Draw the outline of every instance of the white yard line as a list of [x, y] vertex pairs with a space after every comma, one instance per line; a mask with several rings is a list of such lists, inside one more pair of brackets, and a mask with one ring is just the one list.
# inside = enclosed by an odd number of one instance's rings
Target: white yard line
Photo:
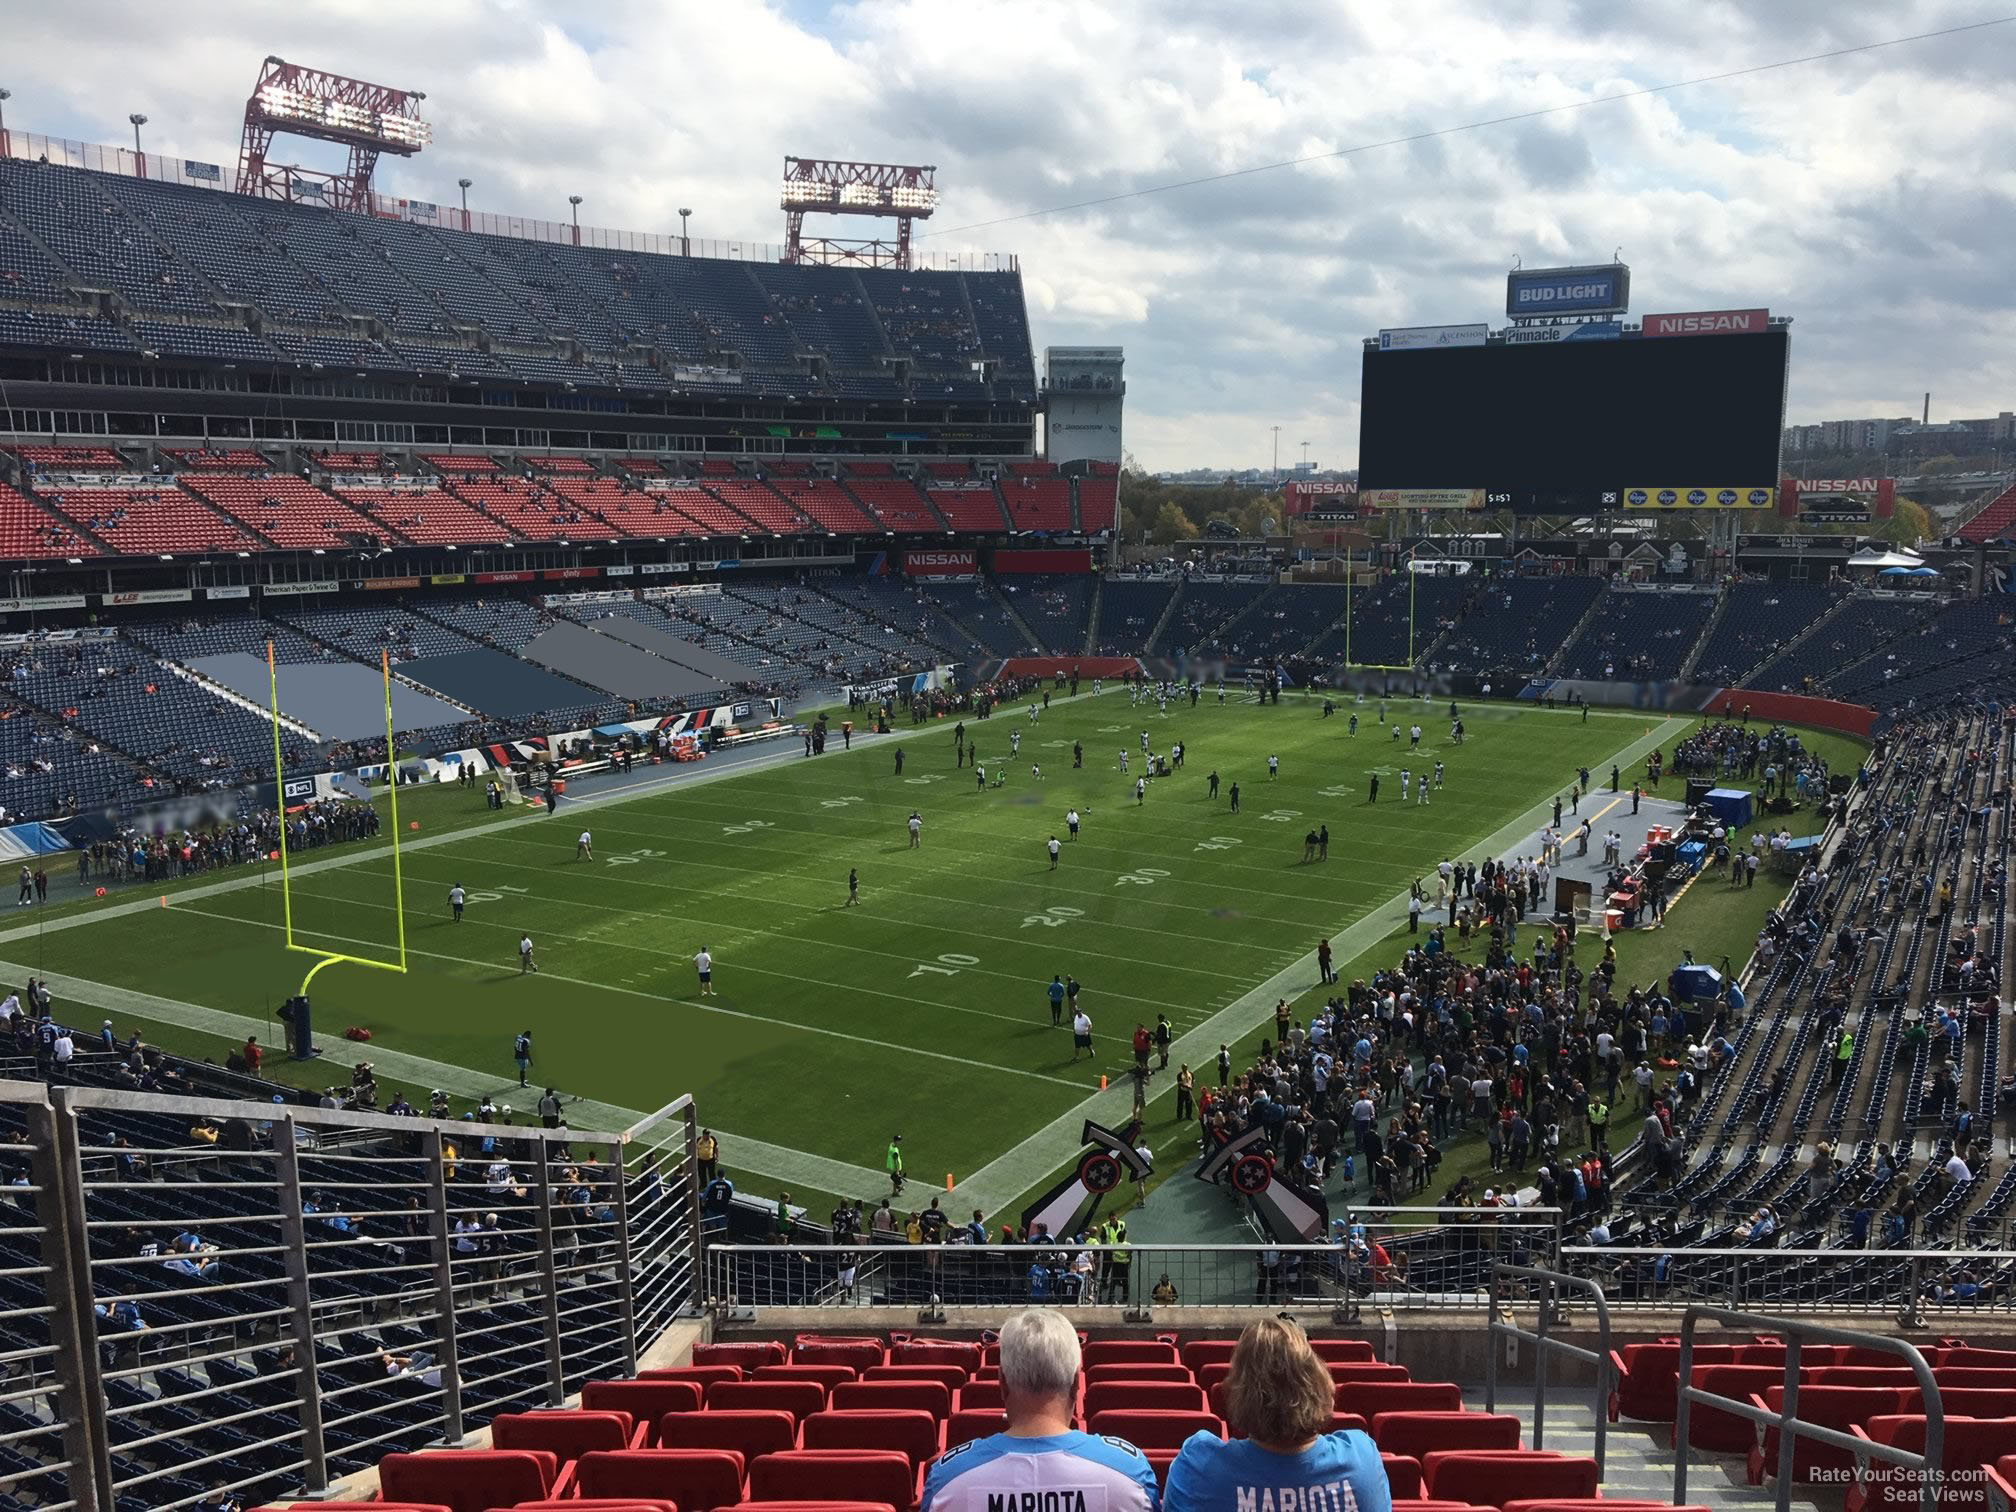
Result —
[[[56, 997], [65, 1002], [88, 1005], [106, 1015], [128, 1014], [234, 1040], [275, 1026], [271, 1021], [51, 972], [43, 977]], [[793, 1186], [846, 1196], [876, 1194], [888, 1179], [884, 1173], [718, 1129], [725, 1164]], [[487, 1093], [529, 1115], [543, 1084], [522, 1091], [508, 1076], [489, 1077], [469, 1069], [373, 1045], [367, 1054], [376, 1068], [390, 1078], [420, 1088], [437, 1088], [474, 1101]], [[569, 1100], [567, 1118], [577, 1127], [617, 1133], [647, 1116], [646, 1112], [585, 1099]], [[0, 961], [0, 976], [15, 981], [34, 973], [31, 967]], [[333, 1054], [322, 1061], [339, 1081], [344, 1070], [341, 1057]]]
[[[1084, 1123], [1089, 1119], [1120, 1129], [1131, 1119], [1132, 1088], [1118, 1083], [1096, 1093], [955, 1185], [952, 1196], [960, 1203], [984, 1208], [990, 1215], [1060, 1167], [1080, 1148]], [[1189, 1064], [1201, 1080], [1214, 1065], [1219, 1044], [1233, 1042], [1270, 1017], [1276, 1001], [1298, 996], [1316, 984], [1316, 958], [1313, 950], [1173, 1041], [1170, 1056], [1172, 1064]], [[1408, 893], [1402, 892], [1349, 926], [1330, 933], [1334, 960], [1345, 963], [1375, 944], [1407, 917]], [[1513, 853], [1552, 818], [1552, 798], [1540, 802], [1468, 850], [1491, 857]], [[1696, 715], [1665, 719], [1610, 759], [1622, 769], [1692, 725]], [[1160, 1092], [1151, 1093], [1150, 1102], [1174, 1089], [1169, 1076]]]

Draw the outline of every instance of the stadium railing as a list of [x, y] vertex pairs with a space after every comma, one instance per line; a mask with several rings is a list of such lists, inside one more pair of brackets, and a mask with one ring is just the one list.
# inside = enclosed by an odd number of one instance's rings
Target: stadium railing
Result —
[[[1930, 1318], [2005, 1320], [2016, 1316], [2016, 1249], [1691, 1248], [1563, 1246], [1559, 1256], [1562, 1270], [1600, 1282], [1613, 1312], [1637, 1309], [1671, 1310], [1698, 1303], [1787, 1314], [1887, 1316], [1914, 1328]], [[1964, 1273], [1974, 1289], [1965, 1296], [1955, 1293], [1956, 1279]]]
[[[1342, 1320], [1354, 1319], [1362, 1303], [1386, 1310], [1457, 1309], [1483, 1312], [1489, 1307], [1492, 1266], [1500, 1262], [1553, 1264], [1557, 1258], [1562, 1213], [1555, 1209], [1446, 1209], [1353, 1207], [1351, 1216], [1386, 1253], [1386, 1264], [1351, 1245], [1103, 1243], [1053, 1238], [1013, 1245], [909, 1244], [866, 1237], [843, 1244], [709, 1244], [706, 1253], [705, 1294], [718, 1322], [747, 1323], [759, 1315], [818, 1309], [894, 1310], [907, 1316], [964, 1308], [989, 1312], [1034, 1303], [1161, 1317], [1185, 1311], [1327, 1306]], [[1157, 1302], [1155, 1293], [1165, 1280], [1175, 1295]]]
[[589, 1380], [635, 1373], [640, 1353], [692, 1308], [700, 1237], [691, 1099], [681, 1098], [626, 1131], [550, 1129], [95, 1088], [0, 1082], [0, 1116], [27, 1141], [0, 1145], [9, 1164], [1, 1313], [12, 1372], [0, 1401], [54, 1393], [61, 1454], [43, 1448], [41, 1469], [0, 1475], [0, 1492], [61, 1473], [72, 1505], [86, 1512], [139, 1503], [167, 1512], [224, 1485], [253, 1500], [315, 1495], [388, 1452], [455, 1443], [498, 1411], [560, 1405]]

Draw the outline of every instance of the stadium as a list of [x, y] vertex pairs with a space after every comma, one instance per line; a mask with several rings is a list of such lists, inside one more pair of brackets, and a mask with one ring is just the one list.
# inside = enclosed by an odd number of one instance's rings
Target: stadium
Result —
[[[1122, 1491], [990, 1486], [989, 1507], [1225, 1505], [1197, 1492], [1192, 1456], [1273, 1449], [1254, 1372], [1274, 1320], [1329, 1402], [1307, 1440], [1365, 1456], [1352, 1481], [1280, 1486], [1278, 1507], [1446, 1512], [2016, 1505], [2016, 1078], [2006, 925], [2016, 738], [2016, 436], [1991, 430], [1974, 468], [1928, 463], [1930, 412], [1879, 470], [1822, 476], [1787, 453], [1802, 293], [1711, 269], [1729, 309], [1692, 309], [1622, 261], [1511, 269], [1503, 308], [1354, 332], [1358, 466], [1265, 479], [1202, 529], [1126, 448], [1123, 345], [1045, 346], [1020, 256], [930, 249], [938, 168], [787, 156], [769, 245], [583, 227], [430, 202], [381, 190], [379, 161], [422, 158], [455, 102], [270, 57], [256, 68], [235, 165], [114, 147], [0, 125], [0, 857], [19, 877], [0, 945], [6, 1145], [0, 1512], [209, 1512], [369, 1501], [391, 1512], [956, 1512], [947, 1479], [1041, 1423], [1134, 1469]], [[1066, 1382], [1043, 1418], [1026, 1383], [1030, 1309], [1065, 1319]], [[302, 141], [338, 169], [281, 162]]]

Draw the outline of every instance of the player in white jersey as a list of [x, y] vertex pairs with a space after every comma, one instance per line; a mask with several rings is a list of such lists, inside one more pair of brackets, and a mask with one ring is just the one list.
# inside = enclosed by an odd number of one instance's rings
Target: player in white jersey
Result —
[[[1072, 1408], [1082, 1354], [1074, 1329], [1061, 1313], [1044, 1307], [1012, 1315], [1003, 1324], [1000, 1341], [1000, 1379], [1007, 1431], [966, 1442], [937, 1457], [926, 1474], [919, 1512], [1155, 1512], [1159, 1500], [1154, 1471], [1143, 1453], [1123, 1440], [1074, 1430]], [[1042, 1252], [1032, 1249], [1029, 1283], [1032, 1295], [1054, 1294], [1062, 1278]]]
[[577, 859], [593, 860], [592, 843], [592, 836], [589, 831], [585, 830], [579, 833], [577, 841]]
[[1135, 788], [1138, 805], [1144, 801], [1147, 783], [1145, 776], [1137, 777]]
[[1145, 753], [1150, 752], [1150, 739], [1149, 732], [1144, 728], [1140, 733], [1139, 739], [1140, 743], [1140, 749]]
[[1437, 760], [1434, 765], [1433, 771], [1434, 787], [1439, 790], [1444, 786], [1444, 762]]
[[1411, 781], [1411, 773], [1408, 769], [1403, 767], [1400, 774], [1400, 796], [1403, 803], [1408, 800]]
[[907, 821], [907, 825], [909, 837], [909, 848], [921, 848], [921, 830], [922, 824], [920, 812], [913, 811]]
[[1019, 754], [1019, 744], [1021, 736], [1019, 731], [1010, 731], [1011, 757]]
[[1118, 753], [1118, 765], [1119, 769], [1123, 774], [1127, 772], [1128, 768], [1128, 753], [1125, 748], [1121, 748]]

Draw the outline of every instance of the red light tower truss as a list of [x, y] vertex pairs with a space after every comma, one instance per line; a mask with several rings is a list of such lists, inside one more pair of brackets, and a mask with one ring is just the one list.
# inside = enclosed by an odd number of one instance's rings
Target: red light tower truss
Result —
[[[247, 103], [236, 187], [238, 192], [288, 200], [305, 199], [347, 211], [369, 213], [372, 175], [380, 154], [414, 156], [429, 142], [432, 127], [418, 115], [417, 106], [426, 94], [369, 83], [293, 64], [269, 55]], [[343, 172], [330, 172], [268, 162], [268, 154], [275, 135], [284, 134], [346, 145], [350, 156]]]
[[[914, 166], [786, 157], [780, 207], [787, 213], [785, 262], [909, 268], [913, 220], [929, 218], [938, 204], [934, 165]], [[841, 241], [803, 237], [803, 221], [808, 212], [891, 218], [896, 220], [896, 240]]]

